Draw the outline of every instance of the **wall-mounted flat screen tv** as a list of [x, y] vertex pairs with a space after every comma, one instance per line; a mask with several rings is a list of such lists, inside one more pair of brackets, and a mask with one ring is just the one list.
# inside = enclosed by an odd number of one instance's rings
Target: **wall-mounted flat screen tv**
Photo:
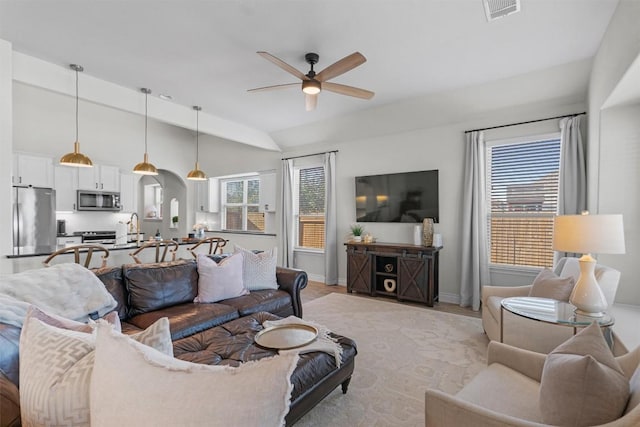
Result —
[[356, 195], [356, 216], [357, 222], [422, 222], [424, 218], [433, 218], [434, 222], [439, 223], [438, 170], [420, 171], [355, 177]]

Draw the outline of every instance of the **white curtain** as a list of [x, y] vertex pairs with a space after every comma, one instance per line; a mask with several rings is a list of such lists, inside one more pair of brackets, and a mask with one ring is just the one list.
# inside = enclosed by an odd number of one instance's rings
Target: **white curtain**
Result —
[[581, 121], [581, 116], [565, 118], [560, 121], [561, 139], [560, 173], [559, 182], [559, 201], [558, 214], [562, 215], [567, 214], [578, 214], [586, 209], [586, 168], [585, 149], [580, 129]]
[[334, 285], [338, 283], [338, 249], [337, 226], [337, 217], [335, 172], [336, 152], [327, 152], [324, 157], [325, 193], [325, 246], [324, 250], [325, 264], [325, 284]]
[[294, 245], [294, 230], [295, 224], [293, 216], [293, 198], [294, 178], [293, 159], [283, 159], [282, 168], [282, 189], [281, 221], [281, 234], [280, 243], [282, 250], [282, 267], [294, 267], [293, 251]]
[[[585, 147], [582, 139], [581, 128], [581, 116], [577, 116], [562, 119], [559, 124], [561, 132], [561, 149], [559, 179], [559, 186], [558, 215], [568, 215], [579, 214], [587, 208], [586, 196], [587, 192]], [[564, 252], [554, 252], [554, 266], [560, 258], [579, 256], [579, 254], [568, 253]]]
[[460, 306], [465, 307], [470, 307], [474, 310], [479, 310], [481, 298], [481, 287], [489, 283], [487, 225], [486, 208], [486, 165], [485, 161], [486, 153], [483, 132], [474, 131], [466, 134], [465, 172], [464, 181], [462, 211], [462, 252], [461, 261]]

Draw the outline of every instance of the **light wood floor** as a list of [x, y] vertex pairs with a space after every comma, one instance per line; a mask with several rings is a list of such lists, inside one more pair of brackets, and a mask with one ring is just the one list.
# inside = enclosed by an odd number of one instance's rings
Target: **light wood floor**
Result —
[[[391, 298], [381, 296], [377, 297], [373, 297], [368, 295], [353, 292], [351, 295], [364, 298], [373, 298], [388, 301], [392, 303], [409, 305], [415, 307], [469, 316], [479, 318], [482, 314], [478, 311], [474, 311], [469, 308], [464, 308], [454, 304], [439, 302], [434, 305], [434, 307], [429, 307], [423, 304], [407, 302], [399, 302]], [[338, 293], [347, 294], [346, 286], [328, 286], [320, 282], [309, 281], [307, 287], [301, 291], [301, 296], [303, 304], [331, 293]]]

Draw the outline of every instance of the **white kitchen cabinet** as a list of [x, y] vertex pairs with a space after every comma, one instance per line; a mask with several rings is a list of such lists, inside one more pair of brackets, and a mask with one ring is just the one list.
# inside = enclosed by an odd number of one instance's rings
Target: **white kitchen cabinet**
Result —
[[76, 211], [76, 206], [78, 183], [78, 177], [76, 168], [64, 166], [54, 166], [54, 187], [56, 191], [56, 211]]
[[120, 175], [120, 201], [122, 212], [129, 213], [137, 212], [138, 206], [138, 185], [140, 176], [132, 173], [124, 173]]
[[12, 184], [18, 186], [30, 186], [48, 188], [53, 188], [54, 183], [53, 160], [49, 157], [19, 153], [14, 153], [13, 158], [13, 167]]
[[220, 200], [219, 180], [216, 178], [210, 178], [205, 181], [200, 181], [195, 183], [195, 199], [194, 208], [196, 212], [206, 212], [215, 213], [219, 212]]
[[260, 173], [260, 181], [259, 208], [260, 212], [276, 212], [276, 175], [275, 171], [270, 171], [268, 172]]
[[82, 243], [82, 236], [67, 236], [63, 237], [57, 237], [56, 240], [58, 249], [59, 248], [67, 247], [72, 246], [78, 245]]
[[91, 168], [78, 168], [78, 188], [84, 190], [90, 190], [114, 192], [120, 191], [120, 172], [118, 167], [105, 165], [95, 165]]

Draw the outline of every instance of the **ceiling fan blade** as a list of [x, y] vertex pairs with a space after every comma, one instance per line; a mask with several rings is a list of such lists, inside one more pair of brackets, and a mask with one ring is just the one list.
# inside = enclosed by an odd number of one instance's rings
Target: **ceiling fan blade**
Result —
[[318, 96], [317, 94], [313, 95], [305, 94], [305, 101], [306, 111], [311, 111], [316, 109]]
[[355, 97], [365, 99], [371, 99], [375, 93], [367, 90], [350, 86], [328, 82], [322, 82], [322, 89], [325, 90], [341, 94]]
[[288, 83], [290, 84], [285, 84], [269, 86], [257, 88], [255, 88], [247, 90], [247, 92], [253, 92], [266, 91], [280, 89], [292, 87], [300, 87], [300, 83]]
[[292, 66], [288, 64], [276, 57], [272, 55], [267, 52], [261, 51], [256, 52], [264, 58], [268, 60], [289, 73], [302, 80], [308, 80], [309, 78], [303, 73]]
[[331, 65], [326, 68], [316, 75], [315, 78], [319, 81], [323, 82], [329, 80], [342, 74], [366, 62], [366, 58], [358, 52], [352, 54], [345, 57]]

